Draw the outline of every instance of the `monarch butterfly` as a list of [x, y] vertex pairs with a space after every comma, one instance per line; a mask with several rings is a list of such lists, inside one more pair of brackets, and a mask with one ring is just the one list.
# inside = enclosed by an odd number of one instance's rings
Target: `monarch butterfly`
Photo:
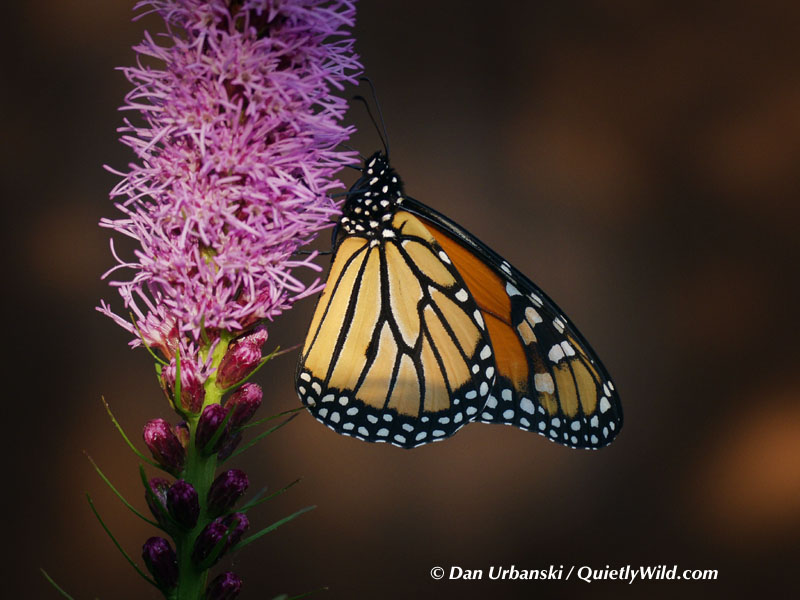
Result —
[[387, 154], [379, 151], [364, 161], [361, 178], [350, 188], [334, 237], [334, 249], [328, 282], [318, 301], [296, 371], [296, 389], [301, 400], [314, 417], [338, 433], [373, 442], [387, 442], [407, 449], [447, 438], [469, 422], [500, 423], [539, 433], [551, 440], [575, 448], [597, 449], [610, 443], [622, 427], [622, 410], [613, 382], [586, 341], [556, 305], [537, 286], [486, 245], [445, 216], [405, 195], [401, 180], [390, 165]]

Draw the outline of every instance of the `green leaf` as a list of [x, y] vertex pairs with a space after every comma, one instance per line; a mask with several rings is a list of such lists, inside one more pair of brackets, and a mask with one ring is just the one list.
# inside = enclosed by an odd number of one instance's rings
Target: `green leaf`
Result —
[[299, 510], [291, 515], [280, 520], [241, 541], [232, 548], [232, 551], [237, 551], [247, 545], [283, 525], [291, 521], [305, 513], [316, 508], [316, 506], [312, 505]]
[[253, 446], [264, 438], [287, 424], [297, 417], [297, 413], [277, 425], [263, 432], [254, 438], [249, 442], [232, 453], [223, 463], [239, 455]]
[[288, 414], [292, 414], [300, 412], [307, 409], [304, 405], [296, 408], [284, 411], [280, 413], [266, 417], [257, 421], [242, 426], [238, 429], [243, 430], [257, 426]]
[[69, 600], [74, 600], [74, 598], [62, 589], [49, 575], [43, 568], [39, 569], [48, 582], [58, 591], [61, 595]]
[[100, 397], [112, 422], [124, 440], [134, 453], [142, 460], [148, 464], [163, 471], [169, 473], [166, 469], [154, 461], [148, 458], [138, 450], [125, 433], [121, 426], [112, 413], [109, 405], [103, 396]]
[[125, 551], [113, 535], [100, 516], [89, 494], [85, 495], [92, 511], [105, 531], [109, 536], [114, 544], [126, 560], [143, 579], [158, 589], [160, 589], [154, 580], [147, 576], [130, 557]]
[[245, 512], [267, 501], [284, 493], [302, 480], [298, 478], [284, 487], [262, 498], [261, 497], [266, 490], [266, 488], [264, 488], [258, 493], [246, 504], [241, 508], [239, 512]]
[[112, 491], [123, 503], [131, 512], [144, 521], [162, 530], [164, 529], [157, 523], [149, 519], [142, 514], [126, 500], [105, 475], [93, 459], [84, 450], [84, 453], [98, 474]]

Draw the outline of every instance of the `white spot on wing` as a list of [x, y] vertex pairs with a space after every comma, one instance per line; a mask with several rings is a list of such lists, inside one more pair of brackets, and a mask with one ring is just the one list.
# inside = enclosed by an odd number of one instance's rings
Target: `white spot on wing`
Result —
[[525, 316], [529, 323], [534, 326], [538, 323], [542, 322], [542, 318], [536, 310], [532, 307], [528, 306], [525, 311]]
[[523, 398], [519, 403], [520, 409], [530, 414], [534, 414], [535, 410], [535, 406], [531, 400], [527, 398]]
[[556, 344], [549, 350], [548, 357], [552, 362], [557, 363], [564, 357], [564, 351], [560, 345]]
[[551, 375], [548, 373], [536, 373], [534, 376], [534, 384], [536, 391], [544, 393], [553, 394], [555, 390], [554, 386], [554, 382]]

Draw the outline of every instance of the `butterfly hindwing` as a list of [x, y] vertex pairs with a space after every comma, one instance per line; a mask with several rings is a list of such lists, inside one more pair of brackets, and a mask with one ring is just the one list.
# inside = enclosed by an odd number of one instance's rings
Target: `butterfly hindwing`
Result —
[[446, 438], [475, 417], [484, 405], [496, 378], [492, 349], [480, 310], [455, 266], [430, 232], [414, 215], [398, 209], [380, 239], [346, 234], [336, 248], [326, 289], [319, 300], [302, 354], [297, 375], [298, 393], [312, 414], [335, 431], [369, 441], [388, 442], [407, 448]]
[[579, 448], [599, 448], [611, 442], [622, 426], [622, 410], [614, 384], [588, 344], [559, 308], [531, 281], [479, 240], [442, 215], [415, 200], [407, 199], [407, 208], [418, 215], [450, 257], [465, 280], [484, 316], [495, 353], [497, 376], [490, 395], [476, 420], [487, 423], [503, 423], [539, 433], [558, 443]]

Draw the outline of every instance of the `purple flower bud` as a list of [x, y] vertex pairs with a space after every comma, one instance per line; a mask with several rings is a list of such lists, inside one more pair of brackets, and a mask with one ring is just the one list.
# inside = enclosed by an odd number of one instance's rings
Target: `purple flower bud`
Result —
[[236, 469], [231, 469], [220, 474], [211, 485], [208, 495], [208, 511], [211, 516], [217, 516], [231, 509], [239, 498], [243, 495], [249, 485], [249, 481], [246, 475], [243, 471]]
[[[180, 368], [181, 374], [181, 391], [180, 408], [195, 414], [199, 412], [202, 406], [205, 395], [205, 390], [199, 374], [198, 368], [193, 361], [183, 359], [181, 362]], [[173, 358], [169, 365], [164, 368], [162, 374], [162, 378], [170, 398], [175, 402], [174, 395], [176, 376], [176, 360]]]
[[175, 433], [185, 450], [188, 448], [190, 437], [190, 430], [188, 424], [184, 421], [180, 421], [175, 427]]
[[226, 544], [226, 550], [237, 544], [241, 539], [246, 530], [249, 528], [249, 520], [245, 514], [240, 512], [238, 513], [234, 513], [223, 518], [223, 523], [226, 528], [233, 527]]
[[163, 478], [158, 477], [150, 479], [149, 484], [150, 489], [153, 493], [153, 495], [146, 493], [145, 498], [151, 512], [159, 524], [165, 526], [168, 522], [165, 516], [167, 509], [167, 492], [171, 485], [169, 481]]
[[[220, 404], [211, 404], [206, 406], [198, 422], [195, 438], [196, 447], [203, 451], [214, 436], [227, 416], [227, 411]], [[213, 448], [207, 448], [209, 453], [218, 451], [223, 445], [227, 438], [226, 434], [223, 432], [218, 439]]]
[[158, 537], [150, 537], [143, 546], [142, 557], [144, 562], [156, 582], [162, 589], [169, 590], [173, 588], [177, 585], [178, 575], [178, 567], [177, 556], [166, 539]]
[[245, 341], [241, 341], [234, 344], [223, 357], [217, 372], [216, 384], [221, 389], [226, 389], [239, 382], [251, 372], [258, 364], [262, 358], [261, 347], [257, 344]]
[[158, 463], [171, 473], [178, 474], [183, 468], [185, 457], [184, 449], [170, 424], [163, 419], [159, 418], [150, 421], [144, 426], [143, 435], [145, 443]]
[[241, 578], [233, 572], [225, 572], [216, 577], [207, 587], [206, 596], [206, 600], [235, 600], [238, 596], [240, 592], [242, 584]]
[[[229, 548], [238, 543], [244, 532], [249, 526], [249, 521], [244, 513], [235, 513], [226, 517], [219, 517], [207, 525], [196, 539], [192, 553], [192, 559], [195, 564], [204, 568], [212, 566]], [[217, 545], [227, 534], [228, 536], [221, 551], [210, 565], [204, 564], [212, 555]]]
[[177, 480], [169, 489], [167, 493], [167, 507], [172, 518], [180, 525], [187, 529], [191, 529], [196, 525], [200, 511], [198, 495], [194, 487], [190, 484], [183, 480]]
[[222, 461], [228, 458], [234, 451], [242, 440], [242, 436], [241, 432], [238, 432], [228, 437], [225, 443], [219, 451], [218, 454], [218, 460]]
[[225, 408], [234, 411], [229, 421], [229, 426], [233, 429], [240, 427], [249, 421], [260, 406], [262, 401], [262, 389], [258, 384], [252, 383], [245, 383], [230, 396], [225, 404]]
[[268, 338], [268, 332], [265, 325], [259, 325], [248, 334], [242, 337], [240, 341], [257, 345], [260, 349], [265, 344]]

